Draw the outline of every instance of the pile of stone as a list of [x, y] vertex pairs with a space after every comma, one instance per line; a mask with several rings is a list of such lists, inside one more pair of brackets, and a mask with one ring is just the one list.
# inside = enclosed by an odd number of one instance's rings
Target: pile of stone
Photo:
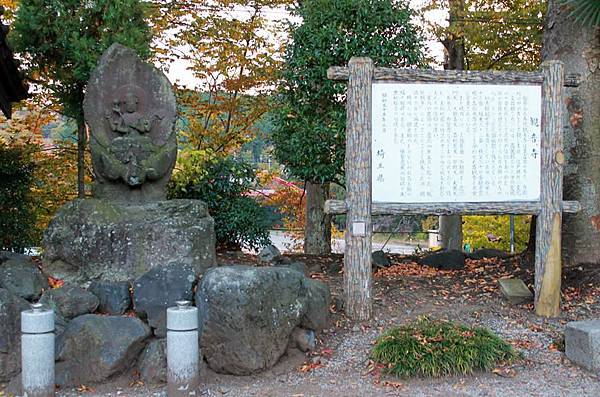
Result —
[[211, 268], [199, 278], [190, 265], [176, 263], [150, 270], [132, 282], [95, 281], [86, 289], [69, 283], [59, 288], [49, 288], [45, 277], [27, 256], [16, 256], [0, 263], [0, 328], [0, 381], [8, 381], [19, 373], [19, 330], [20, 312], [28, 308], [30, 302], [38, 301], [55, 311], [57, 323], [56, 383], [64, 386], [103, 381], [136, 366], [144, 380], [151, 382], [166, 382], [166, 310], [180, 300], [191, 300], [199, 307], [200, 352], [210, 368], [216, 372], [240, 375], [252, 374], [271, 368], [291, 348], [309, 350], [315, 347], [315, 334], [327, 326], [331, 293], [325, 284], [307, 277], [297, 265], [256, 267], [242, 266], [227, 266]]

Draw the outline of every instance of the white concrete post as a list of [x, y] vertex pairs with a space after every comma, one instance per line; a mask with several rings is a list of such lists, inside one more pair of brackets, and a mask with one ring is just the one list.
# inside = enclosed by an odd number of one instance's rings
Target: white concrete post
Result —
[[195, 396], [199, 395], [199, 355], [198, 328], [198, 311], [196, 307], [190, 306], [190, 301], [176, 301], [177, 307], [167, 308], [167, 379], [168, 383], [167, 388], [168, 397], [182, 397]]
[[21, 312], [21, 328], [22, 332], [21, 341], [22, 373], [22, 384], [24, 397], [51, 397], [55, 396], [55, 318], [54, 310], [44, 309], [42, 304], [38, 303], [31, 305], [32, 309]]

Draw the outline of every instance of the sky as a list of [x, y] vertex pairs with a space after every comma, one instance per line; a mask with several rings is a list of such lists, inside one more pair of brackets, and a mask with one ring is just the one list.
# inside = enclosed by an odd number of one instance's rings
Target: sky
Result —
[[[167, 76], [171, 82], [190, 88], [196, 88], [199, 84], [199, 80], [195, 78], [193, 74], [188, 69], [190, 62], [180, 59], [170, 65]], [[436, 65], [431, 65], [435, 68], [440, 68], [444, 58], [444, 54], [443, 45], [438, 41], [430, 39], [425, 42], [427, 53], [436, 60]], [[293, 17], [283, 9], [274, 9], [267, 12], [268, 17], [274, 20], [289, 20]], [[428, 21], [440, 24], [446, 20], [447, 16], [445, 11], [429, 12], [426, 16]], [[410, 6], [414, 9], [420, 8], [428, 0], [410, 0]], [[241, 8], [239, 12], [233, 13], [237, 17], [243, 18], [249, 13]], [[420, 24], [420, 21], [414, 21], [416, 22]]]

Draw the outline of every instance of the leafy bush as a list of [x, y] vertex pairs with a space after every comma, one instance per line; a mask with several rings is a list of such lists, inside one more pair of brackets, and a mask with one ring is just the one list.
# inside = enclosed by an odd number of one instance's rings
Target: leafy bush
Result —
[[33, 245], [36, 238], [35, 216], [33, 200], [31, 194], [31, 188], [34, 181], [33, 175], [35, 167], [28, 154], [27, 148], [19, 147], [10, 147], [0, 144], [0, 250], [6, 250], [20, 252]]
[[[510, 251], [510, 218], [507, 214], [503, 216], [463, 216], [463, 227], [464, 243], [470, 245], [472, 249], [481, 248], [494, 248], [506, 251]], [[529, 238], [529, 228], [531, 216], [515, 216], [515, 249], [517, 253], [526, 249]], [[489, 241], [488, 234], [501, 238], [499, 241]]]
[[505, 342], [488, 330], [483, 328], [466, 326], [447, 321], [420, 318], [411, 324], [391, 329], [378, 339], [372, 353], [373, 360], [384, 365], [388, 372], [400, 377], [420, 376], [435, 377], [446, 375], [458, 375], [471, 373], [476, 370], [489, 370], [495, 367], [500, 361], [511, 361], [519, 356], [511, 345]]
[[207, 160], [192, 157], [182, 163], [182, 170], [174, 174], [169, 186], [168, 198], [197, 199], [204, 201], [208, 206], [209, 211], [215, 222], [215, 229], [218, 247], [227, 249], [243, 247], [256, 250], [263, 246], [270, 244], [269, 230], [271, 225], [268, 212], [255, 199], [247, 194], [257, 185], [257, 175], [250, 165], [242, 161], [231, 158], [223, 158]]

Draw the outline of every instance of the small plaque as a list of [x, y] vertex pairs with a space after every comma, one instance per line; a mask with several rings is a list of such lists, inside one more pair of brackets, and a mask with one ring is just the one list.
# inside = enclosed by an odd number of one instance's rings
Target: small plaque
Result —
[[358, 237], [365, 237], [366, 235], [366, 223], [363, 221], [352, 222], [352, 235]]

